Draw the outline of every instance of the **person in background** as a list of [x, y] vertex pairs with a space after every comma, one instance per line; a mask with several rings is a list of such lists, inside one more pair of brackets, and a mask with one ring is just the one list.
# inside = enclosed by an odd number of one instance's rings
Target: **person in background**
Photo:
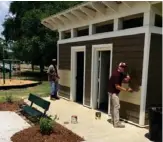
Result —
[[111, 119], [112, 117], [111, 122], [112, 122], [114, 127], [117, 128], [123, 128], [126, 126], [121, 124], [119, 118], [120, 120], [119, 115], [120, 104], [119, 95], [120, 91], [132, 92], [132, 89], [130, 88], [126, 88], [122, 87], [122, 83], [123, 81], [128, 82], [130, 80], [130, 76], [125, 74], [125, 71], [127, 67], [126, 63], [122, 62], [120, 64], [119, 62], [118, 68], [116, 68], [115, 72], [114, 70], [109, 80], [108, 93], [109, 96], [111, 100]]
[[58, 95], [57, 97], [58, 87], [58, 83], [59, 77], [57, 68], [56, 63], [56, 59], [53, 59], [52, 62], [47, 71], [48, 76], [48, 80], [50, 83], [51, 92], [50, 97], [51, 99], [56, 98], [54, 99], [59, 99]]

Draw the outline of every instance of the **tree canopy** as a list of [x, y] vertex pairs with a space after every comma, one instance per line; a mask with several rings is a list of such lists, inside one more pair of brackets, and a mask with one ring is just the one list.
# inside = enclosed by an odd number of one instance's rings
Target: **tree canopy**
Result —
[[10, 5], [9, 12], [14, 16], [8, 16], [3, 24], [4, 30], [2, 33], [4, 35], [6, 42], [12, 41], [13, 45], [12, 48], [14, 55], [15, 58], [23, 61], [30, 62], [34, 65], [40, 65], [40, 66], [42, 72], [44, 65], [48, 65], [52, 58], [56, 58], [57, 54], [57, 47], [58, 33], [53, 31], [51, 31], [45, 27], [41, 24], [41, 19], [53, 14], [55, 14], [59, 12], [75, 5], [82, 2], [76, 1], [48, 1], [40, 1], [36, 2], [30, 1], [13, 1]]
[[0, 38], [0, 60], [4, 59], [2, 58], [7, 58], [11, 57], [8, 51], [9, 51], [9, 49], [6, 42], [3, 38]]

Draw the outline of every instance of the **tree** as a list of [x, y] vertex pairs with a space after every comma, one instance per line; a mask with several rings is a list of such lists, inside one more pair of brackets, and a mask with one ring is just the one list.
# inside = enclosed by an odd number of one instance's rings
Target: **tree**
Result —
[[0, 38], [0, 60], [4, 59], [5, 57], [7, 59], [9, 56], [8, 51], [8, 47], [6, 41], [4, 39]]
[[44, 65], [48, 65], [52, 58], [57, 58], [57, 47], [58, 33], [56, 32], [51, 31], [45, 27], [41, 24], [41, 19], [48, 16], [59, 12], [75, 5], [82, 2], [60, 1], [50, 1], [48, 2], [44, 1], [36, 2], [28, 1], [30, 2], [24, 1], [15, 1], [11, 3], [9, 11], [9, 12], [13, 14], [15, 16], [11, 17], [7, 17], [3, 25], [4, 29], [2, 33], [4, 36], [7, 42], [10, 41], [14, 41], [14, 43], [12, 49], [16, 58], [25, 61], [30, 62], [34, 65], [40, 65], [40, 71], [42, 72], [44, 68]]

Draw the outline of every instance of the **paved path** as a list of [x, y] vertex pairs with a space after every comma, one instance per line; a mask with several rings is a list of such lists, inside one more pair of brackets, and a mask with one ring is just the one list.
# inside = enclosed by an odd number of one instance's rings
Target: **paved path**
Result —
[[10, 137], [11, 139], [12, 135], [19, 131], [29, 127], [31, 126], [17, 114], [14, 112], [4, 111], [0, 111], [0, 142], [11, 142]]
[[[59, 117], [59, 118], [58, 122], [82, 137], [84, 137], [86, 141], [91, 142], [140, 142], [149, 142], [149, 141], [144, 135], [149, 132], [148, 131], [148, 130], [134, 126], [129, 124], [125, 124], [126, 126], [127, 127], [122, 129], [118, 128], [113, 128], [113, 126], [107, 122], [108, 116], [102, 112], [102, 116], [101, 120], [95, 120], [95, 112], [97, 111], [84, 107], [83, 106], [73, 102], [61, 99], [55, 101], [51, 101], [51, 105], [48, 114], [54, 116], [56, 113]], [[65, 121], [71, 122], [71, 116], [73, 115], [77, 115], [78, 117], [78, 124], [74, 124], [68, 123], [70, 124], [64, 124]], [[46, 98], [44, 99], [48, 100], [50, 99]]]

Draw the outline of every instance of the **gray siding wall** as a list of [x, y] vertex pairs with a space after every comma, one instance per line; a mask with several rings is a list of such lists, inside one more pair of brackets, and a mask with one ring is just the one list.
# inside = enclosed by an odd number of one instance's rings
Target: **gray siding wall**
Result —
[[[137, 78], [135, 79], [139, 85], [141, 85], [142, 75], [143, 54], [144, 50], [144, 35], [146, 34], [138, 34], [136, 35], [124, 36], [112, 38], [102, 39], [89, 41], [85, 41], [73, 43], [61, 44], [59, 46], [59, 69], [63, 69], [70, 70], [71, 64], [71, 47], [74, 46], [80, 46], [85, 45], [86, 47], [86, 72], [85, 77], [87, 81], [86, 80], [85, 89], [85, 103], [90, 106], [90, 98], [91, 78], [91, 59], [92, 55], [91, 53], [92, 49], [92, 45], [97, 44], [107, 44], [112, 43], [113, 45], [113, 52], [112, 69], [116, 69], [115, 68], [119, 62], [123, 61], [128, 63], [130, 71], [136, 72], [135, 76], [133, 74], [133, 78]], [[138, 105], [134, 105], [126, 102], [122, 102], [121, 105], [121, 117], [132, 120], [133, 121], [137, 123], [138, 123], [139, 117], [139, 110], [140, 106]], [[62, 89], [65, 91], [68, 89]], [[69, 95], [67, 95], [67, 98], [69, 98]], [[63, 88], [65, 87], [60, 87]], [[132, 112], [130, 113], [127, 112]]]

